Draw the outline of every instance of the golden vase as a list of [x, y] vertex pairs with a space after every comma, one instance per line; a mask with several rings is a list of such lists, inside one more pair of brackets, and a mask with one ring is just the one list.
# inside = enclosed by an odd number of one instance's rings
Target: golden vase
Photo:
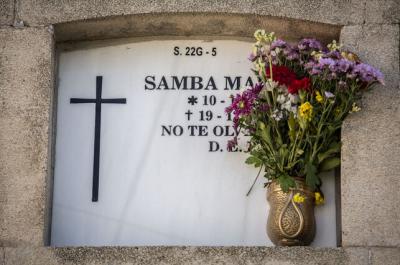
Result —
[[[305, 183], [303, 179], [295, 178], [296, 188], [291, 188], [287, 193], [283, 192], [278, 182], [274, 180], [269, 185], [267, 191], [267, 200], [270, 204], [270, 208], [267, 225], [267, 234], [273, 243], [278, 246], [307, 246], [313, 241], [316, 229], [314, 213], [315, 197], [314, 193]], [[298, 193], [304, 197], [304, 201], [300, 203], [294, 201], [294, 196]]]

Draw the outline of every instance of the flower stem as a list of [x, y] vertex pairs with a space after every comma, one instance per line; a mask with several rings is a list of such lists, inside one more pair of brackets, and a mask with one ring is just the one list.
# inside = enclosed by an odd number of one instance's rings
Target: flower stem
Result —
[[261, 165], [257, 175], [252, 184], [249, 190], [246, 195], [246, 196], [250, 196], [249, 195], [251, 192], [261, 172], [263, 165]]

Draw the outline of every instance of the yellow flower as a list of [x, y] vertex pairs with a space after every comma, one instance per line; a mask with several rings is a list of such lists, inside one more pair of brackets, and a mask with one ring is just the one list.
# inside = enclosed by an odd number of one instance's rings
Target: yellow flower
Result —
[[350, 113], [357, 112], [358, 112], [362, 109], [358, 106], [357, 106], [355, 102], [352, 104], [352, 110], [351, 108]]
[[313, 51], [311, 54], [311, 56], [312, 56], [317, 60], [321, 59], [323, 55], [324, 54], [320, 51], [316, 52], [317, 51]]
[[313, 112], [313, 108], [311, 104], [308, 102], [304, 102], [299, 108], [299, 116], [304, 119], [308, 121], [311, 121]]
[[265, 30], [260, 30], [259, 28], [254, 34], [255, 39], [257, 40], [257, 44], [263, 44], [261, 43], [269, 42], [269, 43], [275, 40], [276, 38], [274, 32], [266, 33]]
[[303, 203], [305, 199], [305, 197], [301, 195], [299, 194], [301, 193], [296, 193], [293, 197], [293, 201], [297, 203]]
[[317, 102], [322, 103], [323, 102], [323, 98], [319, 91], [316, 91], [316, 96], [315, 97], [317, 101]]
[[333, 39], [332, 43], [328, 44], [327, 46], [330, 51], [332, 51], [339, 50], [342, 46], [343, 45], [338, 44], [335, 39], [334, 41]]
[[240, 101], [239, 104], [239, 108], [242, 109], [246, 106], [245, 105], [244, 101]]
[[342, 57], [343, 57], [348, 60], [351, 61], [356, 62], [360, 61], [358, 56], [356, 54], [346, 51], [342, 51], [344, 52], [341, 52]]
[[321, 194], [320, 192], [315, 192], [315, 204], [318, 205], [324, 204], [324, 198]]
[[263, 30], [259, 29], [255, 31], [254, 36], [256, 40], [260, 42], [261, 41], [262, 41], [266, 39], [266, 35], [265, 30]]

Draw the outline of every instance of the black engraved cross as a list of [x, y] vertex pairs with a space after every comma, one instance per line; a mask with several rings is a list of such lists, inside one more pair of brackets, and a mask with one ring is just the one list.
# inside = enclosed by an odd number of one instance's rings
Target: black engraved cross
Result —
[[102, 103], [126, 104], [126, 98], [102, 99], [102, 76], [96, 76], [96, 99], [76, 98], [71, 98], [70, 101], [71, 104], [84, 103], [95, 103], [95, 124], [94, 147], [94, 151], [93, 174], [92, 199], [93, 203], [98, 201], [99, 177], [99, 171], [100, 149], [100, 143], [101, 121], [101, 109]]

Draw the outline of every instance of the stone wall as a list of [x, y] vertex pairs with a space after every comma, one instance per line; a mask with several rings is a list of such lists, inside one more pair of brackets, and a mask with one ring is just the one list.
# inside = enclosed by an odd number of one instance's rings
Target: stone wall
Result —
[[[250, 264], [400, 264], [400, 122], [399, 57], [400, 5], [398, 0], [324, 0], [318, 1], [296, 0], [265, 1], [255, 0], [154, 1], [95, 1], [1, 0], [0, 5], [0, 264]], [[381, 69], [386, 76], [386, 86], [378, 86], [363, 99], [362, 111], [346, 119], [342, 134], [343, 141], [341, 175], [342, 248], [321, 249], [315, 248], [250, 248], [246, 247], [224, 248], [187, 247], [177, 248], [165, 247], [99, 248], [48, 248], [51, 196], [53, 113], [55, 82], [56, 43], [63, 41], [162, 35], [171, 36], [185, 36], [198, 35], [236, 37], [250, 37], [255, 27], [263, 27], [285, 37], [315, 36], [327, 40], [340, 35], [341, 42], [360, 56], [362, 60]]]

